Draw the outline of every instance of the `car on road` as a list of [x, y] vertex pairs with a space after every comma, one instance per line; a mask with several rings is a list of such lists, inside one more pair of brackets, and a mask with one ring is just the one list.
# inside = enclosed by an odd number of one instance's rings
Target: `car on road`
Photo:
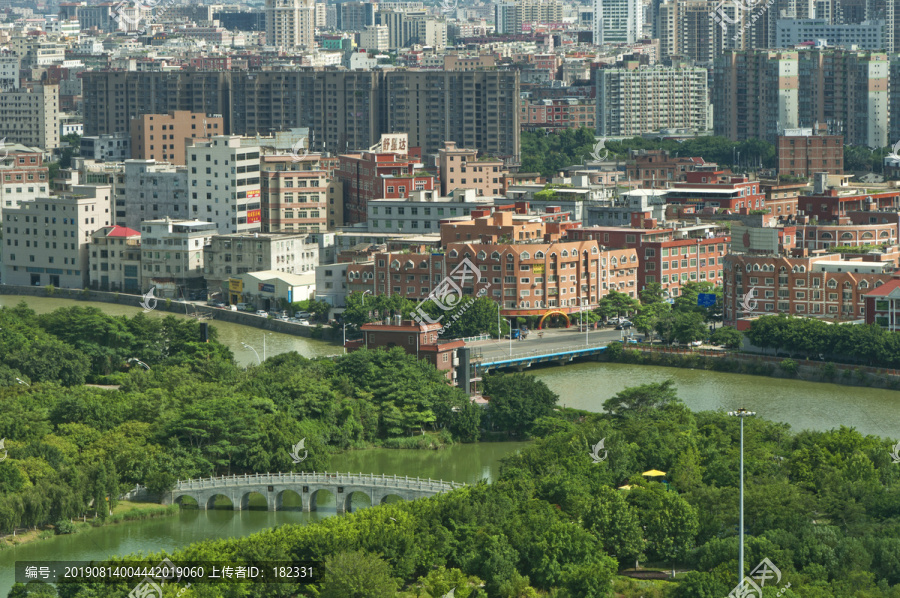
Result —
[[263, 317], [268, 317], [269, 314], [264, 310], [257, 310], [255, 313], [255, 315]]
[[223, 308], [227, 307], [225, 303], [218, 301], [214, 301], [209, 303], [210, 306], [213, 307], [219, 308]]
[[302, 325], [309, 326], [311, 325], [309, 321], [304, 319], [297, 319], [296, 322], [297, 323]]
[[630, 322], [626, 320], [618, 324], [615, 328], [617, 330], [623, 330], [632, 328], [633, 324]]

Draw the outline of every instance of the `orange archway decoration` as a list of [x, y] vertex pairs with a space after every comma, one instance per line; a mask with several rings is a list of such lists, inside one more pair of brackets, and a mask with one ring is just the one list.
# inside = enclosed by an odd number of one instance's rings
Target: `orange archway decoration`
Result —
[[570, 327], [571, 323], [568, 315], [564, 312], [557, 310], [548, 310], [544, 315], [539, 322], [538, 329], [541, 330], [544, 322], [546, 318], [552, 315], [557, 314], [561, 315], [565, 318], [566, 322], [566, 328]]

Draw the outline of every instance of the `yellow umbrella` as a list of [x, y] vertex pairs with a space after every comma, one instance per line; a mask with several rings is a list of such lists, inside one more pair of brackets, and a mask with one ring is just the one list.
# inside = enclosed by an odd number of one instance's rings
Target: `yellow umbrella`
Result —
[[662, 476], [666, 475], [666, 473], [658, 470], [653, 469], [642, 473], [643, 476], [654, 477]]

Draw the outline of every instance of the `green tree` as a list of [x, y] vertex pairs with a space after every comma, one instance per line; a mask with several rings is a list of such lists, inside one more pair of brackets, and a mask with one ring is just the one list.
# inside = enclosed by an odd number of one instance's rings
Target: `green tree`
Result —
[[319, 594], [320, 598], [394, 598], [399, 585], [398, 581], [393, 577], [390, 565], [378, 556], [361, 551], [341, 552], [326, 558], [323, 564], [324, 571]]
[[533, 376], [495, 374], [484, 377], [484, 395], [489, 398], [488, 416], [495, 428], [517, 435], [525, 433], [536, 419], [550, 415], [558, 399], [557, 395], [550, 390], [543, 381], [539, 381]]
[[664, 301], [664, 291], [661, 283], [653, 282], [647, 284], [640, 292], [640, 300], [643, 305], [648, 305], [656, 303], [660, 303]]
[[656, 326], [660, 319], [665, 318], [671, 313], [671, 307], [668, 303], [662, 302], [653, 302], [642, 304], [633, 320], [635, 328], [649, 337]]
[[[683, 285], [680, 294], [674, 301], [674, 310], [678, 312], [691, 312], [700, 314], [705, 322], [717, 321], [721, 321], [722, 317], [723, 295], [723, 287], [717, 286], [712, 283], [703, 281], [705, 282], [689, 282]], [[712, 307], [702, 307], [698, 305], [698, 299], [700, 293], [716, 295], [716, 304]]]
[[637, 311], [640, 305], [639, 301], [624, 293], [621, 293], [615, 290], [610, 290], [608, 294], [601, 298], [596, 309], [597, 314], [605, 318], [609, 318], [615, 316], [626, 316]]
[[719, 345], [731, 349], [737, 349], [741, 347], [743, 343], [743, 334], [735, 328], [730, 326], [722, 326], [714, 331], [710, 337], [710, 342], [715, 345]]
[[664, 409], [670, 406], [681, 404], [673, 380], [667, 380], [661, 383], [650, 383], [628, 388], [618, 393], [603, 403], [604, 410], [612, 416], [642, 415], [652, 411]]

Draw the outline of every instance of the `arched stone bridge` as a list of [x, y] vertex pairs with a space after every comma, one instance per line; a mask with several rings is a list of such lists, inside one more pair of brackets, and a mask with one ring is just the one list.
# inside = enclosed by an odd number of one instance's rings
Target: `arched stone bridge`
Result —
[[223, 496], [230, 499], [235, 510], [248, 509], [251, 494], [259, 494], [265, 498], [269, 512], [281, 510], [285, 492], [295, 492], [300, 498], [303, 512], [315, 511], [319, 492], [329, 492], [334, 496], [338, 513], [349, 512], [351, 496], [357, 492], [368, 496], [373, 506], [380, 504], [389, 496], [396, 496], [405, 500], [412, 500], [437, 494], [465, 486], [465, 484], [416, 478], [368, 474], [334, 473], [283, 473], [249, 474], [197, 479], [177, 482], [174, 489], [164, 495], [161, 502], [165, 504], [180, 503], [184, 496], [195, 499], [200, 509], [210, 508], [216, 496]]

